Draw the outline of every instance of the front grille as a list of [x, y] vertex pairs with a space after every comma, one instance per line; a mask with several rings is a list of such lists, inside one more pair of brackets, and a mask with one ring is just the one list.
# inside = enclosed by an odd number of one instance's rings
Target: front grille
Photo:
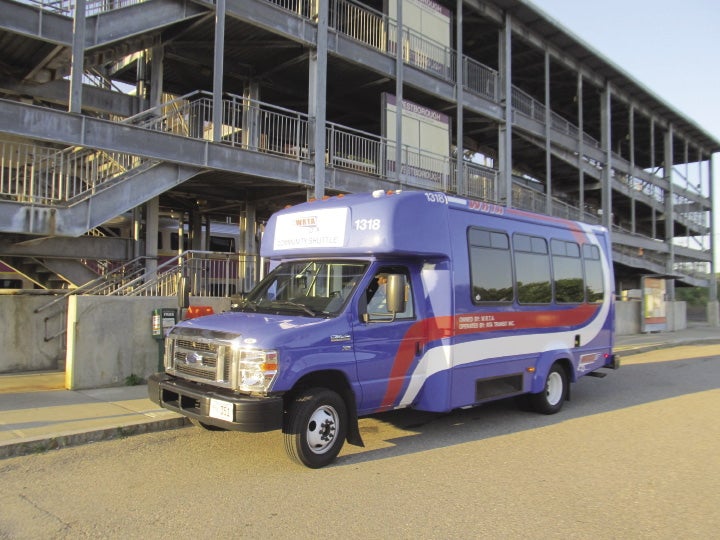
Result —
[[211, 382], [223, 386], [230, 385], [231, 361], [230, 356], [225, 354], [229, 349], [226, 345], [207, 338], [195, 339], [179, 336], [174, 339], [170, 339], [168, 344], [172, 349], [171, 367], [177, 375], [194, 380]]
[[187, 339], [182, 339], [180, 338], [175, 341], [176, 346], [189, 350], [202, 351], [212, 352], [216, 352], [217, 348], [217, 344], [199, 341], [195, 341]]

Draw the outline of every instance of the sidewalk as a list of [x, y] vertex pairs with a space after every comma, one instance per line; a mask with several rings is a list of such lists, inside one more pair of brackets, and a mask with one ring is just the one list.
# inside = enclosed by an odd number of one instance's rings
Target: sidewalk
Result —
[[[64, 372], [40, 372], [0, 375], [0, 459], [103, 440], [186, 426], [188, 422], [184, 417], [158, 407], [147, 398], [147, 389], [145, 385], [76, 391], [64, 391]], [[621, 336], [616, 339], [615, 352], [622, 357], [662, 348], [700, 343], [720, 343], [720, 329], [706, 326], [692, 325], [683, 331]]]
[[159, 407], [148, 399], [146, 385], [107, 388], [77, 391], [64, 390], [64, 372], [39, 372], [7, 375], [0, 375], [0, 459], [93, 442], [185, 426], [188, 422], [184, 417]]

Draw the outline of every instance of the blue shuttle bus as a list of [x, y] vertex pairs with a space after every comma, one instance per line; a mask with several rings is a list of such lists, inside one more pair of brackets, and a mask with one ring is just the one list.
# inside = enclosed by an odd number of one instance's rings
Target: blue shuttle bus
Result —
[[362, 446], [357, 417], [405, 407], [440, 412], [523, 394], [535, 410], [549, 415], [558, 412], [569, 397], [570, 383], [601, 368], [617, 368], [620, 362], [613, 353], [614, 315], [614, 280], [608, 231], [600, 227], [432, 192], [376, 192], [320, 199], [284, 209], [270, 217], [260, 251], [271, 263], [271, 271], [249, 294], [236, 311], [182, 321], [166, 337], [164, 372], [151, 376], [148, 387], [151, 400], [206, 428], [255, 432], [282, 429], [289, 457], [311, 468], [321, 467], [333, 462], [345, 441]]

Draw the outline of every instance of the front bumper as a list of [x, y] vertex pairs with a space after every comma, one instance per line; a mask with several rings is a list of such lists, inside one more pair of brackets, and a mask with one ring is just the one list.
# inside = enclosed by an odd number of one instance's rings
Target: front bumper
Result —
[[[282, 428], [283, 410], [283, 399], [279, 396], [259, 397], [241, 396], [206, 385], [189, 382], [161, 373], [155, 373], [148, 378], [148, 392], [150, 400], [167, 409], [204, 423], [229, 430], [247, 432], [261, 432], [274, 430]], [[212, 398], [232, 405], [233, 413], [233, 422], [210, 417], [210, 404]]]

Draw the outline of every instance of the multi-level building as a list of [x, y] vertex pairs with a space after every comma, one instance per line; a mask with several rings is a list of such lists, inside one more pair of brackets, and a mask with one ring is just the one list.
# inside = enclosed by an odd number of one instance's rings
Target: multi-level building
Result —
[[[605, 224], [611, 229], [619, 290], [637, 288], [641, 274], [673, 276], [681, 284], [709, 286], [712, 269], [711, 228], [711, 154], [720, 150], [720, 143], [606, 59], [523, 0], [0, 0], [0, 260], [36, 283], [55, 288], [87, 282], [98, 268], [89, 261], [121, 261], [158, 253], [158, 233], [167, 215], [183, 220], [193, 248], [216, 222], [238, 224], [238, 249], [245, 257], [256, 254], [260, 225], [274, 210], [305, 198], [378, 189], [430, 189], [572, 219]], [[251, 267], [244, 278], [254, 280]]]

